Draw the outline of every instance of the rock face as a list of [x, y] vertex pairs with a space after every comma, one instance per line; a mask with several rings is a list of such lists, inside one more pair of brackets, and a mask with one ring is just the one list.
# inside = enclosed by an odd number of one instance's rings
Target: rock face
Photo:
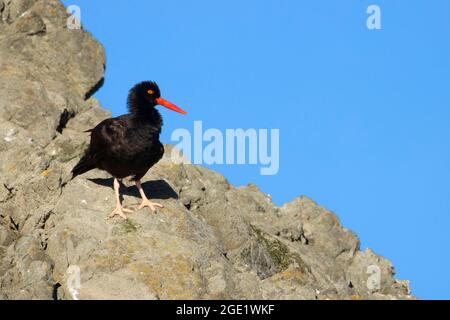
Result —
[[[112, 181], [105, 173], [95, 170], [70, 182], [70, 170], [80, 157], [88, 141], [88, 135], [82, 132], [110, 116], [91, 95], [102, 83], [105, 60], [102, 47], [86, 31], [66, 29], [67, 13], [58, 0], [0, 0], [0, 299], [411, 299], [407, 282], [395, 280], [391, 262], [369, 251], [360, 252], [358, 238], [352, 232], [342, 227], [334, 214], [303, 196], [279, 208], [254, 185], [235, 189], [219, 174], [204, 168], [187, 164], [177, 165], [170, 161], [171, 146], [166, 146], [166, 155], [143, 179], [146, 193], [166, 206], [155, 215], [144, 209], [132, 214], [129, 220], [105, 220], [106, 215], [113, 209]], [[135, 207], [139, 202], [136, 187], [123, 186], [124, 206]]]

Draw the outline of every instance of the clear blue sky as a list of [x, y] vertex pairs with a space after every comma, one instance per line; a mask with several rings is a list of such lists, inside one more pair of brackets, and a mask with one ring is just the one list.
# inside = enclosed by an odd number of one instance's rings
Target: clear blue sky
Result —
[[[107, 67], [105, 86], [95, 95], [115, 116], [126, 112], [125, 102], [128, 89], [141, 80], [150, 79], [158, 82], [165, 97], [190, 112], [187, 117], [164, 110], [165, 125], [162, 140], [169, 144], [171, 132], [176, 128], [192, 128], [194, 120], [202, 120], [205, 128], [280, 128], [280, 173], [274, 176], [260, 176], [258, 166], [213, 166], [237, 186], [254, 182], [279, 205], [303, 194], [338, 214], [343, 224], [358, 233], [364, 248], [369, 247], [392, 261], [400, 279], [410, 279], [414, 294], [422, 298], [450, 298], [450, 249], [450, 87], [450, 4], [449, 0], [391, 1], [366, 0], [340, 1], [251, 0], [203, 1], [117, 1], [67, 0], [65, 4], [78, 4], [81, 8], [83, 25], [106, 47]], [[380, 5], [382, 15], [382, 30], [369, 31], [366, 26], [366, 9], [371, 4]]]

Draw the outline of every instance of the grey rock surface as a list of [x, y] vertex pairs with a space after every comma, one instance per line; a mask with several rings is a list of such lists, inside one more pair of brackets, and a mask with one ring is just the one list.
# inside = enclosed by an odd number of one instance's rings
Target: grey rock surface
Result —
[[[88, 135], [84, 131], [110, 116], [91, 95], [102, 83], [105, 61], [103, 49], [85, 30], [70, 30], [66, 28], [67, 13], [58, 0], [0, 0], [0, 299], [376, 299], [412, 299], [407, 282], [395, 280], [392, 263], [368, 250], [360, 252], [358, 239], [355, 234], [341, 225], [336, 215], [303, 196], [281, 207], [275, 206], [269, 197], [253, 185], [239, 188], [232, 187], [222, 175], [207, 169], [189, 164], [175, 164], [170, 160], [171, 147], [166, 145], [166, 155], [143, 179], [146, 193], [166, 206], [154, 214], [145, 209], [137, 211], [127, 220], [105, 218], [115, 205], [111, 179], [105, 172], [94, 171], [70, 181], [70, 171], [81, 155], [88, 142]], [[136, 188], [126, 182], [122, 188], [125, 206], [136, 208], [140, 200]]]

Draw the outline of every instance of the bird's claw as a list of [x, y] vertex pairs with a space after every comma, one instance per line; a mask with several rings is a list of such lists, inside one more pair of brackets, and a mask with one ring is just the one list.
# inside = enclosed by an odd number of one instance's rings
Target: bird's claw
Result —
[[158, 203], [156, 203], [152, 202], [147, 199], [144, 199], [138, 209], [138, 210], [142, 209], [146, 207], [150, 208], [150, 209], [152, 212], [156, 212], [156, 207], [160, 208], [164, 208], [164, 206]]
[[133, 210], [122, 208], [121, 206], [117, 206], [107, 218], [108, 219], [110, 219], [118, 215], [124, 219], [128, 219], [125, 213], [133, 213]]

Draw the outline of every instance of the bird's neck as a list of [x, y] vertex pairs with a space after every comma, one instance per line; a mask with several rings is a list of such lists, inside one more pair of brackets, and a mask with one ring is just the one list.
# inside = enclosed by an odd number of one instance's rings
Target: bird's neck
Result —
[[154, 133], [159, 135], [163, 124], [163, 121], [161, 115], [157, 109], [153, 107], [147, 107], [145, 108], [140, 108], [130, 109], [130, 113], [132, 118], [135, 123], [141, 127], [144, 127]]

